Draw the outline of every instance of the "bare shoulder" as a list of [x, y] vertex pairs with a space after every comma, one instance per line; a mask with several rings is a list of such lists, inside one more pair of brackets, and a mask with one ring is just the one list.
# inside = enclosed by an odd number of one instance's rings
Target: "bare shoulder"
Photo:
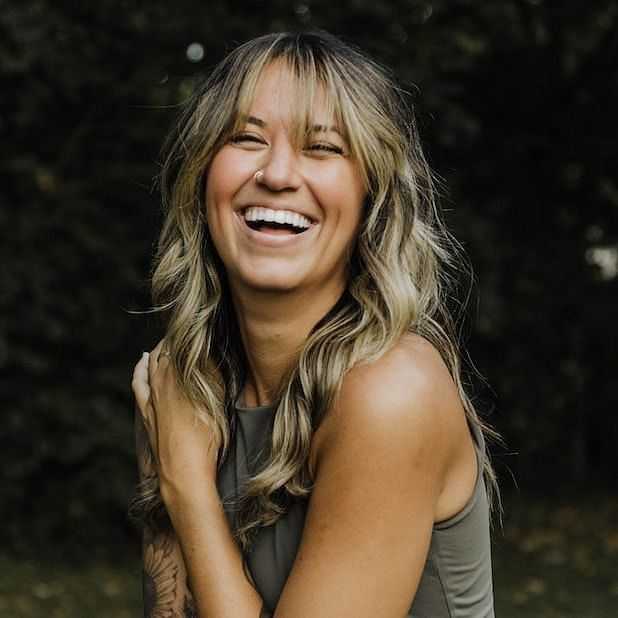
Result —
[[391, 422], [400, 421], [404, 426], [417, 430], [422, 426], [441, 434], [450, 423], [463, 413], [457, 388], [441, 355], [435, 346], [423, 337], [411, 333], [404, 335], [395, 346], [375, 362], [357, 366], [351, 370], [344, 381], [341, 393], [341, 415], [375, 417], [375, 422]]
[[[373, 450], [398, 438], [408, 442], [411, 450], [418, 449], [417, 455], [433, 460], [436, 466], [443, 469], [447, 468], [459, 441], [467, 430], [464, 412], [457, 388], [441, 355], [434, 345], [421, 336], [409, 333], [377, 361], [356, 366], [346, 374], [338, 401], [333, 409], [321, 450], [325, 451], [345, 434], [348, 441], [366, 442], [362, 446]], [[382, 441], [376, 438], [380, 435], [385, 436]]]

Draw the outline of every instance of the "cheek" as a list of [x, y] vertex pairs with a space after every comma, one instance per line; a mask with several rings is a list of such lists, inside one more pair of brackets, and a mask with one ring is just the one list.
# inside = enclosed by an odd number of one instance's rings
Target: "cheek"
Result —
[[360, 221], [365, 197], [365, 193], [356, 175], [347, 170], [342, 173], [336, 174], [329, 178], [324, 180], [318, 187], [318, 191], [322, 202], [328, 213], [336, 214], [341, 223], [356, 227]]
[[246, 160], [238, 156], [238, 153], [228, 147], [224, 147], [212, 160], [206, 179], [206, 203], [216, 205], [231, 200], [251, 175], [251, 169]]
[[204, 199], [206, 220], [211, 238], [219, 254], [225, 251], [225, 247], [221, 245], [221, 239], [224, 234], [223, 227], [223, 221], [220, 214], [233, 197], [234, 190], [233, 181], [233, 175], [229, 173], [229, 169], [234, 169], [227, 167], [227, 157], [224, 151], [220, 151], [213, 159], [209, 167], [206, 177], [206, 182]]
[[345, 166], [322, 164], [322, 166], [318, 165], [314, 168], [310, 168], [306, 174], [305, 177], [310, 183], [315, 193], [317, 193], [325, 204], [330, 204], [342, 201], [341, 199], [351, 187], [352, 180], [352, 176]]
[[225, 167], [225, 156], [219, 154], [212, 160], [206, 179], [206, 202], [209, 206], [214, 203], [218, 202], [221, 197], [226, 194], [226, 185], [229, 184], [229, 176], [224, 173]]

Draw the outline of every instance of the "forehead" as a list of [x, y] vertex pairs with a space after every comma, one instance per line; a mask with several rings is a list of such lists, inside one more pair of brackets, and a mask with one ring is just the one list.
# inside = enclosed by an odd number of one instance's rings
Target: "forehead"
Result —
[[283, 61], [279, 60], [264, 66], [261, 71], [249, 76], [240, 93], [237, 115], [237, 121], [251, 117], [262, 119], [267, 123], [280, 120], [293, 127], [305, 129], [310, 125], [336, 126], [341, 131], [343, 128], [334, 91], [314, 75], [302, 75], [295, 71]]

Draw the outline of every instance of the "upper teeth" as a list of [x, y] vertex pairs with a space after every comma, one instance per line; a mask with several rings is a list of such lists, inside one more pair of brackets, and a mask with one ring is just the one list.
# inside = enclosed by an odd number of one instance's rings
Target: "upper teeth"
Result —
[[299, 214], [292, 211], [284, 210], [274, 210], [263, 207], [248, 207], [243, 214], [246, 221], [272, 221], [280, 223], [290, 224], [300, 228], [307, 228], [311, 226], [311, 221]]

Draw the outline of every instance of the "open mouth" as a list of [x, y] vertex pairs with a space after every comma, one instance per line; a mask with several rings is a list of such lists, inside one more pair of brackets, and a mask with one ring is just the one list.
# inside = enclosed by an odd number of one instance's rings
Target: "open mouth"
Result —
[[290, 224], [273, 222], [249, 221], [245, 221], [246, 225], [255, 231], [272, 234], [300, 234], [308, 230], [310, 228], [298, 228]]
[[282, 223], [275, 221], [264, 221], [260, 220], [252, 221], [247, 221], [243, 215], [245, 213], [241, 213], [240, 216], [246, 226], [255, 231], [275, 235], [299, 235], [310, 230], [313, 224], [308, 227], [300, 227], [290, 223]]

